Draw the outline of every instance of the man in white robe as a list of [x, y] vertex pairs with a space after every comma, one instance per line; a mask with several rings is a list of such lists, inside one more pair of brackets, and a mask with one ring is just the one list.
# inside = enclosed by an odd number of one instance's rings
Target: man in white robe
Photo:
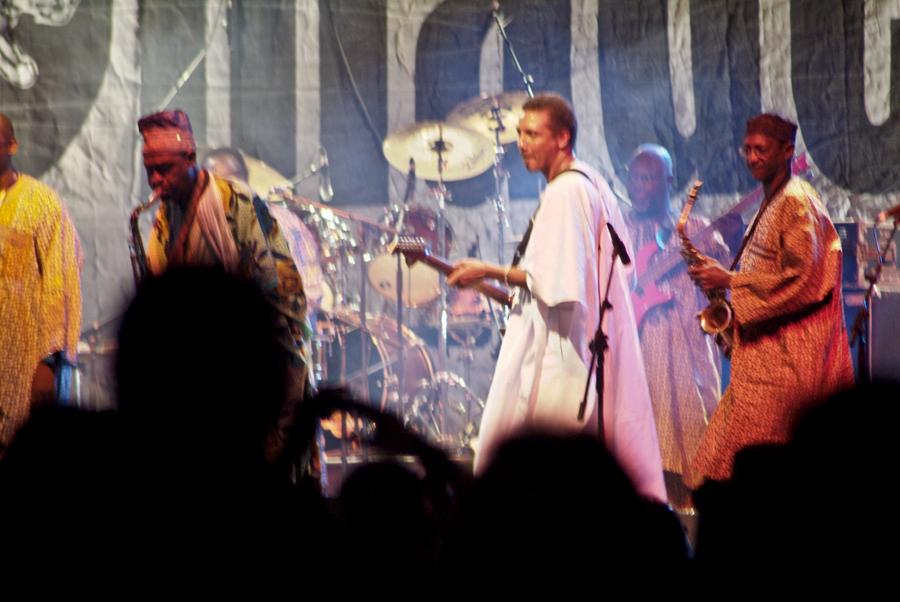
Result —
[[[475, 462], [476, 475], [484, 472], [502, 443], [522, 430], [533, 429], [562, 433], [599, 433], [595, 374], [589, 374], [591, 355], [589, 345], [597, 329], [600, 305], [609, 290], [610, 309], [603, 316], [603, 330], [609, 345], [603, 356], [603, 420], [606, 445], [641, 493], [665, 502], [666, 496], [651, 402], [630, 297], [633, 269], [616, 257], [608, 223], [627, 241], [626, 225], [609, 188], [596, 171], [575, 159], [573, 151], [576, 129], [575, 114], [566, 101], [556, 95], [539, 95], [525, 104], [525, 113], [519, 124], [519, 148], [527, 169], [542, 172], [549, 182], [527, 238], [510, 267], [463, 259], [448, 279], [448, 284], [465, 286], [484, 278], [493, 278], [511, 287], [513, 301], [509, 321], [481, 424], [479, 448]], [[579, 421], [579, 409], [589, 377], [591, 381], [585, 416]]]

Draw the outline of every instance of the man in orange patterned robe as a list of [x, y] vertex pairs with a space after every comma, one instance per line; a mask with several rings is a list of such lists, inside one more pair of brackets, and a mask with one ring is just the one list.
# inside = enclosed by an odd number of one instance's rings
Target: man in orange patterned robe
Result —
[[749, 120], [742, 152], [752, 176], [764, 185], [765, 197], [739, 251], [740, 269], [733, 273], [714, 261], [690, 270], [694, 282], [706, 289], [729, 288], [734, 315], [734, 344], [730, 384], [711, 420], [694, 461], [694, 468], [708, 479], [722, 481], [731, 478], [734, 456], [741, 449], [755, 444], [786, 443], [790, 439], [796, 419], [808, 408], [853, 385], [853, 373], [844, 321], [841, 288], [842, 255], [839, 237], [818, 194], [807, 182], [790, 174], [797, 125], [779, 116], [765, 113]]
[[12, 124], [6, 115], [0, 114], [0, 455], [29, 416], [33, 380], [40, 362], [51, 364], [56, 371], [56, 396], [63, 402], [67, 401], [81, 327], [82, 303], [80, 280], [82, 261], [81, 248], [73, 223], [55, 191], [37, 180], [14, 169], [11, 160], [18, 148]]

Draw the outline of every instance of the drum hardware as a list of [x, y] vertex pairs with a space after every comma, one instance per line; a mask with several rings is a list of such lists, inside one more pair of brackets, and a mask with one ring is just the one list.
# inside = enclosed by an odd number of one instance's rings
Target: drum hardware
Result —
[[499, 11], [499, 2], [495, 1], [492, 4], [492, 17], [497, 26], [499, 32], [508, 47], [514, 65], [521, 75], [527, 94], [531, 99], [535, 96], [532, 88], [533, 79], [531, 75], [525, 73], [520, 63], [514, 50], [513, 46], [506, 33], [504, 20]]
[[[382, 148], [387, 161], [398, 170], [403, 171], [412, 164], [419, 170], [418, 177], [436, 181], [438, 185], [431, 190], [438, 204], [436, 222], [438, 252], [442, 255], [446, 253], [447, 243], [445, 229], [445, 202], [450, 198], [444, 182], [467, 179], [484, 173], [493, 162], [490, 152], [490, 141], [479, 133], [463, 128], [436, 121], [423, 121], [394, 132], [384, 140]], [[441, 327], [439, 331], [438, 354], [438, 370], [443, 371], [446, 365], [447, 319], [447, 303], [444, 284], [439, 276], [437, 290], [441, 314]], [[402, 266], [398, 259], [397, 280], [398, 298], [402, 299], [398, 293], [402, 288]]]
[[[403, 416], [406, 426], [445, 448], [467, 447], [477, 431], [475, 418], [479, 416], [484, 407], [484, 402], [471, 391], [461, 377], [449, 372], [438, 372], [432, 381], [423, 380], [418, 383], [419, 387], [405, 411]], [[448, 400], [443, 402], [440, 393], [442, 388], [463, 398], [449, 400], [449, 394], [443, 398]]]
[[528, 94], [521, 92], [505, 92], [497, 95], [484, 95], [470, 99], [456, 106], [447, 116], [447, 123], [477, 132], [489, 139], [495, 140], [495, 144], [508, 144], [516, 142], [518, 137], [516, 129], [523, 112], [523, 106], [529, 98]]
[[498, 95], [486, 95], [466, 101], [455, 108], [448, 116], [448, 122], [469, 128], [482, 134], [493, 140], [494, 144], [493, 170], [495, 186], [495, 193], [492, 200], [497, 214], [498, 240], [498, 260], [501, 265], [505, 263], [504, 243], [505, 229], [509, 227], [504, 191], [508, 188], [508, 173], [503, 167], [502, 163], [505, 152], [502, 144], [512, 143], [517, 140], [517, 124], [523, 113], [522, 107], [528, 99], [528, 95], [520, 92], [509, 92]]
[[330, 203], [334, 195], [330, 177], [329, 163], [326, 149], [323, 147], [319, 147], [310, 162], [309, 168], [304, 172], [288, 181], [283, 180], [267, 188], [268, 192], [267, 195], [271, 195], [275, 191], [279, 191], [283, 189], [292, 189], [298, 184], [314, 176], [319, 176], [318, 194], [320, 203]]

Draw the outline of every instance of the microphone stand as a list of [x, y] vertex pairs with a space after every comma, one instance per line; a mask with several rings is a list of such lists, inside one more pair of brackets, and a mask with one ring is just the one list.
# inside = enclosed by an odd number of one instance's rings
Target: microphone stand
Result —
[[522, 76], [525, 88], [527, 93], [530, 98], [534, 98], [534, 93], [532, 87], [533, 79], [531, 75], [525, 73], [518, 59], [511, 42], [506, 33], [505, 28], [498, 12], [499, 8], [499, 2], [494, 2], [492, 8], [492, 16], [497, 26], [500, 33], [508, 48], [515, 67]]
[[599, 321], [596, 333], [589, 346], [592, 353], [588, 376], [582, 401], [579, 407], [577, 418], [579, 422], [583, 423], [589, 394], [591, 376], [596, 368], [596, 374], [595, 387], [597, 394], [598, 437], [605, 445], [605, 430], [603, 414], [604, 362], [605, 351], [609, 348], [608, 337], [602, 330], [602, 324], [605, 312], [614, 308], [609, 301], [610, 290], [617, 257], [624, 265], [628, 265], [631, 261], [622, 243], [611, 224], [607, 223], [612, 243], [613, 260], [608, 277], [606, 293], [599, 309]]

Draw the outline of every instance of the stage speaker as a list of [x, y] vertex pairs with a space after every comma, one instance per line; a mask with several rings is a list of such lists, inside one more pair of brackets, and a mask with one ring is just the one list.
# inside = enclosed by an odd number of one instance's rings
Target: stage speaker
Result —
[[900, 291], [894, 290], [888, 291], [882, 290], [879, 294], [873, 295], [869, 320], [869, 357], [871, 369], [870, 373], [872, 380], [886, 380], [900, 383], [900, 336]]

